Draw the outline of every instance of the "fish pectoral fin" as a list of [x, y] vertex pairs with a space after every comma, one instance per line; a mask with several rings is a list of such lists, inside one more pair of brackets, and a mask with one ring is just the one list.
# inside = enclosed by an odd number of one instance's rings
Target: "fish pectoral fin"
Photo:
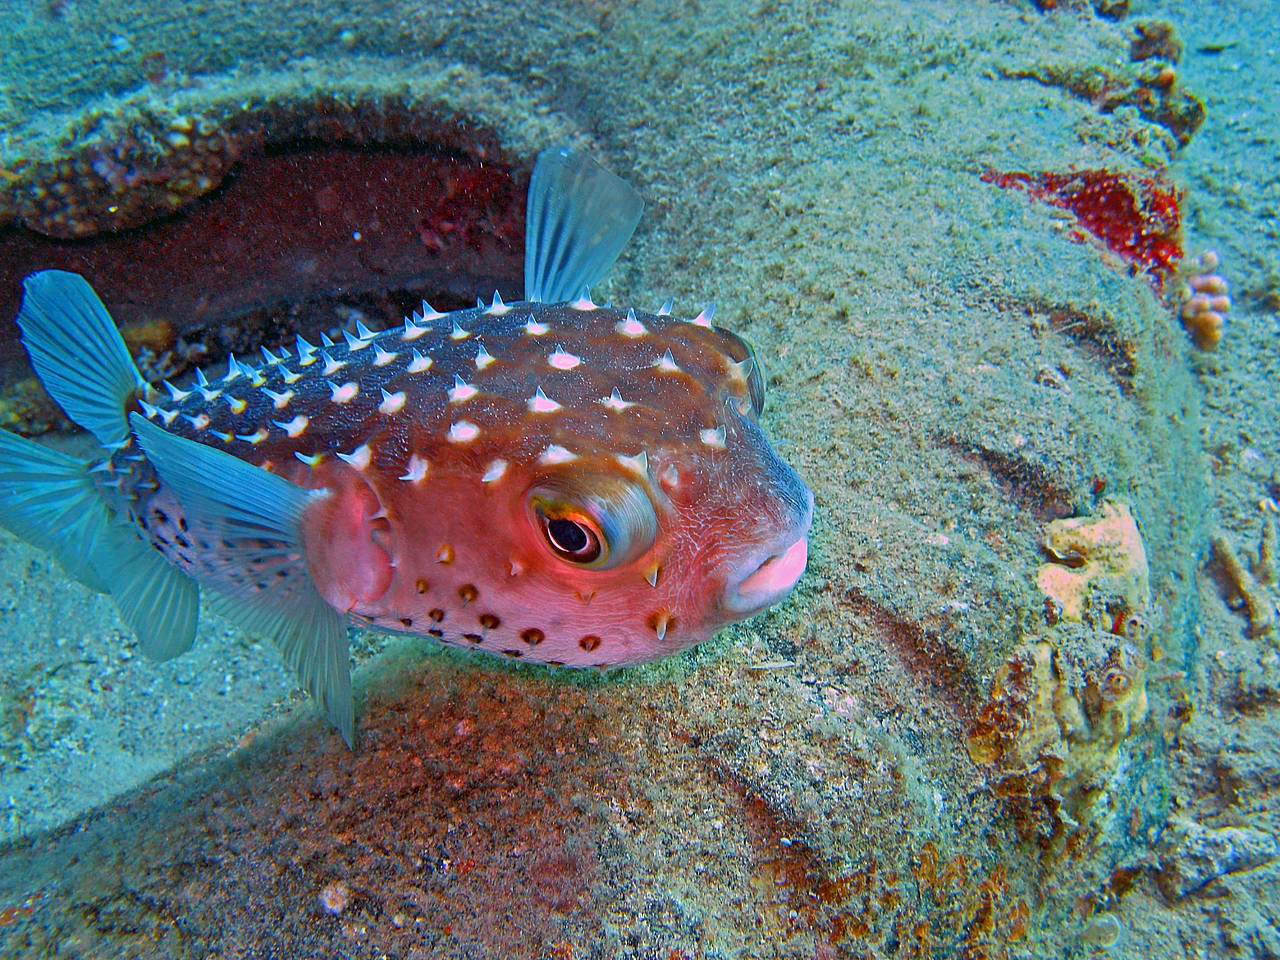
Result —
[[302, 533], [308, 507], [327, 493], [303, 488], [216, 448], [170, 434], [136, 413], [129, 418], [136, 437], [160, 478], [182, 507], [193, 539], [210, 544], [192, 575], [219, 595], [212, 599], [214, 608], [242, 626], [248, 633], [270, 639], [349, 746], [354, 745], [354, 722], [346, 621], [319, 593], [310, 570]]
[[345, 612], [377, 600], [386, 593], [392, 582], [394, 571], [391, 558], [385, 546], [388, 523], [383, 517], [379, 500], [364, 480], [352, 474], [345, 482], [340, 480], [333, 485], [333, 495], [316, 504], [308, 514], [306, 545], [309, 563], [317, 588], [331, 606]]
[[539, 153], [529, 187], [526, 214], [525, 300], [553, 303], [572, 299], [603, 278], [635, 231], [645, 203], [629, 184], [601, 166], [588, 155], [562, 147], [553, 147]]

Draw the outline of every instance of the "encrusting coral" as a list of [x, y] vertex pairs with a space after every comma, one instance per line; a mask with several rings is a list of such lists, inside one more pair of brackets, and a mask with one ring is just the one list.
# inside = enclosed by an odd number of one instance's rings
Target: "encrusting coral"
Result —
[[1095, 589], [1121, 598], [1127, 610], [1136, 611], [1145, 606], [1148, 593], [1149, 571], [1144, 547], [1135, 521], [1129, 508], [1122, 504], [1104, 502], [1096, 516], [1057, 520], [1048, 525], [1043, 545], [1050, 558], [1037, 572], [1037, 584], [1043, 594], [1057, 605], [1060, 618], [1078, 622], [1083, 621], [1090, 601], [1090, 592]]
[[1046, 599], [1049, 628], [1043, 636], [1030, 636], [996, 672], [988, 699], [968, 733], [967, 746], [972, 761], [989, 769], [994, 791], [1012, 802], [1014, 816], [1023, 829], [1053, 836], [1105, 819], [1114, 806], [1109, 800], [1126, 765], [1124, 745], [1143, 724], [1149, 713], [1146, 678], [1151, 659], [1146, 612], [1150, 604], [1148, 564], [1143, 540], [1128, 506], [1104, 501], [1095, 515], [1057, 520], [1048, 524], [1043, 545], [1049, 559], [1038, 571], [1037, 582]]
[[1254, 638], [1270, 634], [1275, 627], [1276, 605], [1264, 588], [1274, 577], [1275, 523], [1270, 521], [1264, 524], [1256, 562], [1249, 565], [1242, 561], [1227, 539], [1219, 534], [1211, 540], [1211, 565], [1218, 578], [1225, 599], [1229, 605], [1243, 613], [1247, 621], [1247, 635]]

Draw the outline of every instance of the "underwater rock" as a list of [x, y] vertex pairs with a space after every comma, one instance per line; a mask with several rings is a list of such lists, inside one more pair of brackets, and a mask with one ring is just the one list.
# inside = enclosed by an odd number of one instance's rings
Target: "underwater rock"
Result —
[[1246, 827], [1209, 827], [1186, 819], [1175, 819], [1161, 840], [1159, 868], [1156, 876], [1160, 890], [1170, 902], [1179, 900], [1200, 890], [1219, 877], [1260, 866], [1273, 860], [1280, 851], [1276, 837], [1259, 830]]
[[[315, 65], [286, 77], [274, 72], [244, 74], [104, 101], [45, 133], [19, 163], [6, 159], [0, 195], [0, 419], [30, 434], [62, 422], [54, 408], [24, 380], [28, 370], [13, 327], [22, 276], [39, 269], [64, 268], [84, 275], [110, 304], [145, 373], [154, 379], [178, 377], [190, 367], [280, 343], [298, 333], [310, 339], [359, 318], [374, 329], [398, 323], [425, 299], [445, 310], [472, 305], [477, 291], [520, 297], [524, 196], [532, 155], [547, 143], [571, 139], [563, 125], [538, 114], [497, 134], [487, 103], [503, 97], [517, 110], [528, 97], [459, 66], [402, 78], [391, 72], [380, 83]], [[164, 337], [145, 336], [162, 325]]]
[[[1091, 16], [1030, 17], [1014, 4], [966, 5], [961, 33], [948, 4], [578, 4], [365, 4], [357, 11], [212, 0], [205, 22], [225, 56], [167, 13], [132, 32], [137, 56], [162, 48], [177, 84], [158, 92], [82, 43], [89, 93], [58, 102], [68, 133], [34, 145], [20, 129], [0, 149], [18, 190], [44, 185], [40, 164], [79, 163], [91, 139], [117, 165], [70, 173], [63, 223], [111, 221], [106, 189], [82, 195], [78, 175], [123, 182], [127, 210], [165, 209], [165, 186], [128, 173], [162, 172], [139, 154], [111, 152], [135, 123], [163, 141], [178, 116], [232, 130], [243, 116], [293, 103], [400, 104], [492, 134], [514, 165], [549, 143], [573, 142], [605, 159], [645, 194], [652, 216], [616, 278], [618, 293], [653, 304], [716, 297], [722, 322], [752, 340], [769, 373], [768, 426], [817, 489], [821, 511], [811, 569], [790, 603], [683, 657], [612, 677], [545, 675], [515, 664], [469, 666], [462, 656], [414, 651], [366, 685], [361, 754], [334, 753], [314, 726], [251, 742], [201, 774], [181, 754], [206, 747], [187, 705], [219, 702], [216, 681], [155, 717], [130, 715], [166, 696], [65, 695], [82, 716], [86, 747], [36, 758], [124, 783], [133, 755], [105, 767], [91, 716], [129, 717], [130, 744], [177, 764], [178, 789], [74, 804], [33, 787], [18, 802], [73, 817], [99, 803], [103, 813], [53, 836], [19, 837], [0, 863], [0, 905], [45, 892], [33, 915], [0, 930], [0, 950], [108, 956], [192, 955], [535, 957], [1020, 956], [1080, 922], [1070, 911], [1105, 884], [1134, 808], [1139, 826], [1163, 821], [1168, 765], [1142, 754], [1165, 689], [1143, 684], [1147, 641], [1113, 632], [1105, 602], [1042, 629], [1037, 546], [1045, 522], [1078, 511], [1105, 487], [1131, 495], [1163, 597], [1149, 628], [1178, 656], [1193, 642], [1183, 605], [1195, 562], [1187, 525], [1203, 500], [1187, 343], [1148, 283], [1070, 239], [1065, 213], [981, 183], [984, 164], [1027, 170], [1112, 170], [1123, 158], [1089, 130], [1162, 149], [1163, 138], [1129, 109], [1105, 117], [1059, 90], [1003, 78], [1028, 52], [1085, 67], [1125, 56], [1126, 31]], [[50, 639], [92, 630], [99, 661], [115, 655], [112, 623], [83, 616], [89, 601], [39, 570], [4, 582], [6, 627], [29, 659], [47, 658]], [[1002, 676], [981, 767], [962, 748], [993, 676]], [[1071, 819], [1091, 827], [1066, 870], [1053, 844], [1022, 843], [1010, 821], [1042, 836], [1068, 834]], [[45, 588], [56, 591], [59, 620], [31, 629]], [[236, 177], [177, 206], [216, 204]], [[1044, 366], [1059, 371], [1071, 394], [1031, 379]], [[51, 97], [43, 64], [24, 98]], [[181, 159], [181, 130], [156, 155]], [[412, 688], [393, 698], [387, 682], [399, 673]], [[97, 16], [99, 4], [75, 4], [76, 18]], [[255, 717], [232, 717], [233, 739]]]

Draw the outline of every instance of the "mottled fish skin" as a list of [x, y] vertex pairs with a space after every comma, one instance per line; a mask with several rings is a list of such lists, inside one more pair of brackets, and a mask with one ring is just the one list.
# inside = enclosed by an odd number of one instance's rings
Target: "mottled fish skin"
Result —
[[[704, 639], [720, 625], [752, 614], [781, 598], [802, 568], [813, 497], [793, 471], [775, 455], [756, 422], [765, 394], [761, 372], [749, 346], [702, 314], [692, 320], [601, 307], [584, 298], [567, 304], [503, 303], [495, 296], [492, 305], [454, 313], [417, 315], [399, 328], [375, 334], [362, 328], [331, 347], [298, 346], [255, 367], [232, 360], [223, 375], [135, 405], [152, 422], [177, 435], [216, 447], [306, 488], [329, 491], [305, 515], [306, 562], [323, 598], [354, 621], [380, 630], [430, 635], [444, 642], [557, 665], [606, 666], [652, 660]], [[219, 547], [192, 534], [181, 507], [143, 461], [125, 449], [103, 478], [159, 551], [197, 579]], [[555, 548], [548, 525], [566, 518], [596, 531], [621, 517], [603, 560], [586, 563]]]

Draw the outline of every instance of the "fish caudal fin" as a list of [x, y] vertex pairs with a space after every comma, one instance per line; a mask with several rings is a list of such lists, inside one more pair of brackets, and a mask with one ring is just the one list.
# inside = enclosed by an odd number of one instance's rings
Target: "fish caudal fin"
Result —
[[645, 203], [628, 183], [605, 169], [588, 156], [563, 147], [545, 149], [538, 156], [529, 187], [526, 216], [525, 300], [553, 303], [572, 299], [602, 279], [634, 232]]
[[198, 586], [170, 564], [128, 526], [119, 522], [102, 498], [89, 472], [88, 463], [0, 430], [0, 525], [28, 542], [53, 554], [68, 574], [95, 591], [111, 594], [123, 619], [138, 637], [144, 653], [154, 659], [166, 659], [188, 649], [194, 640], [199, 603]]
[[[7, 434], [0, 441], [0, 523], [24, 539], [53, 553], [73, 577], [113, 598], [120, 613], [139, 640], [146, 656], [165, 660], [188, 649], [194, 640], [199, 604], [198, 587], [110, 511], [89, 474], [86, 463]], [[113, 448], [127, 444], [131, 436], [124, 409], [131, 395], [146, 387], [110, 315], [89, 284], [78, 274], [48, 269], [24, 278], [24, 297], [17, 320], [29, 357], [46, 390], [73, 421], [91, 432], [102, 445]]]
[[22, 331], [22, 341], [45, 389], [75, 423], [92, 433], [105, 446], [123, 445], [130, 437], [124, 406], [133, 391], [146, 387], [110, 315], [88, 283], [78, 274], [49, 269], [28, 276], [23, 280], [24, 296], [17, 322]]
[[0, 431], [0, 525], [27, 542], [53, 554], [69, 575], [97, 592], [109, 593], [109, 583], [100, 569], [111, 554], [118, 536], [108, 509], [100, 497], [84, 462], [5, 431]]
[[306, 506], [325, 493], [302, 488], [225, 452], [170, 434], [136, 413], [129, 419], [146, 456], [183, 508], [191, 532], [214, 545], [196, 577], [219, 594], [214, 607], [251, 633], [270, 639], [349, 746], [354, 744], [354, 719], [345, 618], [320, 596], [307, 565], [302, 527]]

